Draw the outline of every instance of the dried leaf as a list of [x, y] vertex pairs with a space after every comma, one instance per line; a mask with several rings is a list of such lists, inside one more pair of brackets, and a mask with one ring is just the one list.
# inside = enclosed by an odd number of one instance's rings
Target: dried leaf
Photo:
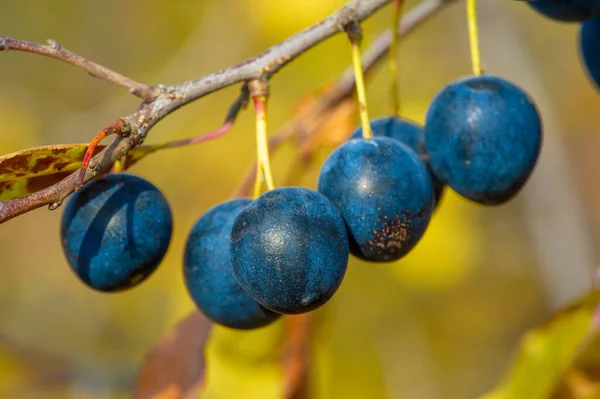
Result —
[[308, 375], [310, 344], [310, 314], [302, 314], [304, 315], [289, 316], [285, 319], [288, 332], [288, 337], [284, 345], [283, 361], [284, 373], [286, 379], [285, 390], [285, 398], [290, 399], [303, 399], [308, 397], [308, 388], [307, 383]]
[[135, 385], [133, 399], [189, 399], [196, 398], [203, 384], [205, 370], [204, 349], [212, 324], [204, 315], [197, 311], [188, 316], [167, 334], [159, 342], [149, 353], [140, 369]]
[[300, 127], [299, 138], [299, 146], [301, 154], [306, 155], [311, 155], [318, 147], [324, 147], [335, 148], [348, 139], [356, 127], [357, 106], [355, 100], [351, 98], [346, 99], [331, 110], [326, 110], [318, 106], [318, 102], [326, 95], [328, 90], [335, 90], [336, 86], [327, 86], [311, 96], [305, 96], [298, 101], [294, 109], [294, 115], [302, 117], [302, 123]]
[[[557, 313], [548, 321], [527, 333], [521, 342], [515, 359], [511, 367], [499, 385], [491, 392], [479, 399], [512, 399], [517, 398], [540, 399], [552, 398], [557, 389], [564, 391], [560, 383], [563, 377], [569, 379], [579, 375], [570, 371], [580, 356], [587, 356], [589, 352], [589, 344], [598, 345], [598, 326], [593, 317], [600, 302], [600, 292], [593, 291], [577, 302]], [[600, 365], [600, 351], [596, 351], [592, 363], [597, 370]], [[562, 394], [553, 397], [564, 399], [569, 398], [581, 398], [589, 396], [566, 396]], [[583, 382], [580, 378], [577, 382]]]

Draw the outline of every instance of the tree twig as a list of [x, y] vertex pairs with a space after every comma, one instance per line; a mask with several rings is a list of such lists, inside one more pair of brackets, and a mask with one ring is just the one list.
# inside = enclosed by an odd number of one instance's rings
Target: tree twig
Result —
[[47, 45], [43, 45], [16, 39], [3, 36], [0, 36], [0, 51], [21, 51], [41, 55], [59, 60], [87, 71], [91, 75], [126, 89], [132, 94], [145, 100], [150, 101], [154, 100], [161, 90], [142, 83], [133, 80], [99, 64], [93, 62], [64, 48], [54, 40], [48, 39]]
[[[92, 159], [93, 168], [87, 170], [82, 181], [87, 182], [103, 171], [111, 167], [115, 161], [119, 160], [133, 148], [142, 143], [153, 126], [177, 109], [203, 96], [240, 82], [247, 82], [254, 79], [267, 79], [288, 63], [312, 47], [334, 35], [343, 31], [345, 26], [352, 21], [359, 22], [364, 20], [393, 0], [355, 0], [348, 3], [325, 19], [254, 57], [238, 64], [206, 76], [197, 80], [185, 82], [171, 87], [164, 87], [152, 102], [143, 102], [136, 112], [121, 118], [131, 127], [131, 133], [126, 137], [116, 137], [114, 141]], [[0, 203], [0, 223], [37, 208], [47, 205], [54, 208], [73, 192], [78, 183], [79, 172], [75, 172], [56, 184], [22, 198]], [[421, 11], [407, 14], [404, 19], [406, 26], [415, 25], [424, 20], [434, 12], [424, 12], [428, 9], [435, 10], [454, 0], [426, 0], [417, 8]], [[342, 89], [326, 100], [324, 104], [335, 104], [338, 98], [346, 97]], [[0, 47], [8, 45], [7, 38], [1, 38]], [[342, 87], [350, 81], [344, 79], [339, 83]]]

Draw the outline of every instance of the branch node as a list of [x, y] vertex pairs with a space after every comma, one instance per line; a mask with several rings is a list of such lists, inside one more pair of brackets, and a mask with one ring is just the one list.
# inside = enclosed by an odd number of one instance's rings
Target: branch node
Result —
[[255, 79], [248, 82], [248, 87], [249, 93], [252, 98], [259, 97], [265, 97], [269, 96], [269, 83], [265, 80], [259, 79]]
[[7, 41], [5, 37], [0, 37], [0, 51], [4, 51], [8, 50], [8, 45]]
[[115, 132], [119, 135], [125, 137], [129, 135], [132, 131], [131, 125], [126, 119], [122, 118], [119, 118], [116, 123]]
[[351, 43], [360, 43], [362, 39], [363, 35], [363, 31], [361, 26], [359, 22], [355, 20], [349, 20], [343, 27], [343, 29], [346, 33]]
[[58, 208], [62, 205], [62, 201], [57, 201], [59, 202], [55, 202], [48, 205], [48, 210], [52, 211], [57, 209]]
[[340, 10], [336, 20], [336, 25], [340, 31], [346, 31], [346, 27], [350, 24], [356, 21], [356, 13], [357, 1], [351, 5], [347, 5]]
[[52, 39], [47, 39], [46, 41], [48, 45], [49, 46], [53, 49], [58, 51], [62, 50], [62, 46], [54, 40]]

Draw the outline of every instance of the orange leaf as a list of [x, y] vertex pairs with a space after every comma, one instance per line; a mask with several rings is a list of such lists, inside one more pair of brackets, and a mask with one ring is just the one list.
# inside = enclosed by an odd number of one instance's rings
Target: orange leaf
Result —
[[318, 106], [318, 102], [321, 98], [318, 93], [311, 96], [307, 96], [303, 98], [297, 103], [294, 111], [295, 115], [303, 117], [300, 131], [299, 140], [300, 153], [305, 156], [312, 154], [317, 148], [322, 147], [334, 148], [338, 146], [349, 138], [356, 127], [357, 106], [355, 100], [351, 98], [346, 99], [332, 109], [326, 110]]
[[133, 399], [190, 399], [196, 397], [202, 387], [205, 373], [204, 347], [213, 323], [200, 312], [196, 311], [189, 315], [165, 336], [159, 342], [149, 353], [140, 369], [135, 386]]

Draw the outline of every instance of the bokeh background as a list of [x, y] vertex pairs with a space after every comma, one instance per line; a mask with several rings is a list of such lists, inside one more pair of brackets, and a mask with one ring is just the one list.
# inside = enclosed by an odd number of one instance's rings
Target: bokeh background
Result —
[[[511, 359], [511, 351], [522, 334], [589, 288], [596, 265], [600, 206], [599, 164], [596, 154], [600, 152], [600, 95], [588, 81], [579, 61], [576, 25], [555, 23], [540, 17], [520, 1], [481, 0], [479, 6], [482, 51], [486, 70], [514, 81], [532, 94], [541, 109], [546, 133], [541, 160], [530, 182], [515, 201], [500, 207], [486, 208], [469, 203], [448, 191], [424, 239], [410, 255], [393, 265], [372, 265], [352, 260], [344, 283], [332, 301], [314, 314], [309, 390], [317, 398], [473, 398], [493, 387]], [[181, 270], [185, 237], [200, 214], [231, 195], [254, 158], [253, 117], [247, 110], [226, 137], [203, 144], [154, 154], [130, 170], [161, 188], [173, 207], [175, 234], [165, 261], [151, 278], [130, 292], [108, 295], [91, 291], [75, 278], [62, 255], [59, 234], [60, 211], [37, 210], [0, 226], [0, 398], [129, 398], [137, 369], [151, 346], [194, 307], [185, 290]], [[264, 0], [130, 0], [124, 1], [26, 0], [2, 2], [0, 34], [37, 42], [52, 38], [71, 50], [149, 84], [172, 84], [199, 77], [254, 55], [336, 10], [345, 0], [268, 1]], [[37, 145], [88, 142], [99, 129], [136, 109], [137, 99], [70, 66], [34, 55], [13, 52], [0, 54], [0, 152], [6, 153]], [[422, 122], [430, 99], [449, 81], [470, 73], [464, 3], [459, 1], [419, 28], [400, 46], [403, 115]], [[281, 323], [249, 334], [218, 329], [209, 342], [208, 359], [211, 369], [207, 397], [279, 398], [282, 386], [279, 356], [282, 328]], [[339, 35], [308, 52], [272, 78], [269, 126], [273, 133], [293, 116], [298, 100], [332, 81], [350, 62], [349, 44]], [[147, 144], [198, 135], [218, 127], [238, 89], [232, 86], [177, 111], [151, 131]], [[367, 82], [371, 117], [389, 114], [388, 71], [382, 64]], [[298, 164], [293, 140], [273, 156], [275, 180], [281, 182]], [[366, 45], [390, 22], [390, 7], [365, 22]], [[298, 184], [314, 188], [319, 169], [331, 148], [321, 148]]]

